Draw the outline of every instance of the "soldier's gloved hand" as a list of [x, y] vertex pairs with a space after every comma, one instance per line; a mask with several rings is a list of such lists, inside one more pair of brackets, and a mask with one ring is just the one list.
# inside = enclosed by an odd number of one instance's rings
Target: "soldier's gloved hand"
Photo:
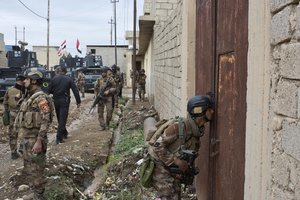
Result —
[[182, 172], [186, 172], [188, 169], [189, 168], [188, 163], [184, 160], [182, 160], [178, 158], [177, 157], [174, 161], [174, 164], [177, 165]]

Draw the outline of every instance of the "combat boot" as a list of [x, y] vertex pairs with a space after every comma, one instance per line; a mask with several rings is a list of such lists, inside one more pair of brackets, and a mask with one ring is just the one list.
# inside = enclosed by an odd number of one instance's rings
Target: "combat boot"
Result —
[[14, 160], [19, 158], [19, 154], [16, 152], [12, 152], [11, 155], [11, 159], [13, 159]]

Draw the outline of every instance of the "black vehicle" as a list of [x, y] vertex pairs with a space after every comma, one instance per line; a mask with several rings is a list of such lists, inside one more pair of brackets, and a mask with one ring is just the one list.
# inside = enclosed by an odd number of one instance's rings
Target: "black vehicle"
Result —
[[[31, 68], [37, 67], [43, 70], [43, 71], [47, 71], [40, 65], [39, 64], [36, 56], [36, 52], [28, 51], [26, 48], [24, 51], [24, 47], [28, 44], [24, 42], [19, 42], [20, 45], [21, 43], [21, 47], [17, 46], [11, 46], [11, 49], [7, 51], [6, 56], [8, 63], [8, 67], [0, 68], [0, 99], [2, 99], [7, 89], [15, 84], [15, 81], [17, 74], [23, 74], [23, 73], [26, 69]], [[44, 81], [49, 82], [49, 80], [45, 79], [46, 80]], [[45, 82], [45, 86], [48, 86]], [[43, 85], [43, 89], [46, 89], [45, 88]]]
[[103, 66], [102, 57], [101, 55], [97, 55], [89, 54], [91, 55], [86, 55], [84, 59], [83, 66], [84, 67], [99, 68]]
[[100, 76], [101, 78], [102, 68], [90, 68], [84, 67], [86, 68], [77, 68], [76, 71], [76, 78], [78, 74], [78, 70], [82, 70], [85, 76], [85, 91], [92, 91], [94, 90], [94, 86], [96, 82], [96, 81]]
[[8, 88], [14, 85], [15, 83], [17, 74], [21, 74], [22, 73], [22, 69], [20, 68], [0, 68], [0, 99], [4, 99], [3, 98]]
[[[84, 58], [80, 57], [77, 56], [73, 57], [70, 55], [66, 56], [68, 57], [61, 57], [58, 66], [61, 66], [66, 67], [67, 71], [67, 75], [71, 77], [74, 81], [76, 77], [76, 68], [82, 67], [83, 66]], [[55, 69], [57, 66], [54, 67], [54, 68]]]

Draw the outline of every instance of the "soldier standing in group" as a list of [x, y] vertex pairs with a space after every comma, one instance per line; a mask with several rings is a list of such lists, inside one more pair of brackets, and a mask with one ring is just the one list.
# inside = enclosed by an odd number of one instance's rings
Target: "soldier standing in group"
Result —
[[[17, 150], [18, 132], [19, 131], [13, 128], [14, 122], [18, 112], [19, 108], [18, 102], [23, 98], [25, 93], [25, 89], [23, 85], [24, 77], [20, 75], [19, 74], [16, 78], [16, 82], [14, 86], [10, 87], [6, 92], [4, 96], [3, 104], [4, 106], [4, 112], [7, 112], [9, 117], [8, 133], [9, 137], [9, 142], [11, 153], [11, 159], [17, 159], [19, 156]], [[22, 144], [20, 144], [19, 152], [23, 152]]]
[[[96, 96], [99, 95], [103, 96], [104, 99], [99, 102], [98, 105], [98, 118], [100, 125], [100, 129], [98, 130], [105, 130], [105, 127], [108, 127], [110, 122], [112, 118], [113, 109], [112, 104], [112, 98], [116, 91], [116, 85], [114, 79], [113, 79], [111, 70], [107, 67], [104, 67], [102, 71], [102, 75], [101, 77], [97, 79], [95, 86], [95, 91], [94, 91]], [[106, 121], [104, 121], [104, 109], [106, 106]]]
[[85, 77], [84, 73], [83, 73], [81, 68], [79, 69], [78, 70], [77, 82], [76, 80], [77, 84], [77, 86], [82, 95], [81, 97], [84, 98], [85, 96]]
[[111, 68], [112, 72], [112, 76], [114, 79], [116, 86], [116, 91], [113, 97], [113, 109], [114, 107], [118, 108], [118, 99], [120, 90], [121, 80], [121, 75], [119, 71], [116, 69], [118, 68], [114, 63]]
[[34, 192], [34, 199], [38, 200], [42, 200], [44, 199], [43, 195], [45, 188], [46, 181], [44, 175], [44, 171], [46, 163], [47, 139], [47, 132], [52, 121], [54, 108], [52, 107], [51, 98], [46, 94], [42, 90], [40, 86], [42, 84], [42, 80], [44, 76], [42, 71], [37, 70], [27, 69], [24, 75], [25, 76], [24, 85], [27, 90], [25, 97], [20, 107], [20, 109], [15, 122], [15, 126], [20, 128], [20, 133], [23, 135], [24, 149], [23, 157], [24, 163], [23, 173], [29, 181]]
[[145, 71], [146, 70], [142, 69], [141, 68], [140, 73], [138, 77], [137, 84], [138, 82], [138, 92], [140, 101], [144, 101], [146, 91], [145, 93], [145, 89], [146, 81], [147, 76], [145, 75]]
[[[213, 103], [209, 97], [205, 96], [194, 96], [188, 101], [187, 106], [188, 116], [172, 123], [166, 128], [160, 137], [149, 146], [148, 151], [153, 160], [154, 160], [155, 166], [152, 178], [153, 178], [153, 186], [158, 192], [158, 196], [157, 200], [181, 200], [181, 185], [183, 182], [185, 174], [189, 174], [189, 181], [191, 185], [195, 174], [190, 172], [190, 170], [194, 172], [194, 163], [189, 163], [181, 157], [185, 149], [190, 151], [188, 152], [198, 152], [200, 145], [199, 139], [204, 135], [204, 124], [212, 120], [214, 111], [213, 108]], [[181, 173], [177, 173], [171, 172], [174, 168]], [[198, 154], [193, 158], [195, 159]]]
[[76, 100], [77, 106], [78, 109], [80, 106], [81, 101], [78, 89], [75, 83], [72, 79], [72, 78], [66, 75], [67, 71], [68, 70], [64, 67], [57, 67], [56, 70], [56, 75], [51, 81], [49, 86], [48, 91], [49, 94], [53, 94], [55, 109], [57, 117], [58, 125], [56, 139], [56, 144], [63, 143], [64, 141], [68, 136], [68, 132], [66, 128], [66, 126], [71, 98], [70, 93], [70, 89], [72, 89], [74, 95]]

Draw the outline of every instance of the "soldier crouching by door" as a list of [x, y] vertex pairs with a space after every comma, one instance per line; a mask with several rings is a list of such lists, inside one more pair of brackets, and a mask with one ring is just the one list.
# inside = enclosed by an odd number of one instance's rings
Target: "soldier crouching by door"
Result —
[[153, 174], [153, 187], [157, 190], [158, 196], [157, 200], [181, 200], [181, 184], [186, 184], [184, 185], [192, 184], [194, 177], [197, 172], [194, 165], [194, 160], [196, 159], [200, 144], [200, 137], [202, 137], [204, 133], [204, 125], [212, 120], [213, 114], [214, 113], [212, 100], [206, 96], [194, 96], [188, 101], [187, 106], [188, 115], [187, 118], [179, 118], [169, 125], [164, 131], [161, 136], [150, 144], [148, 151], [153, 160], [154, 160], [155, 166]]
[[34, 193], [34, 200], [41, 200], [45, 199], [43, 195], [45, 188], [46, 181], [44, 177], [44, 171], [46, 164], [47, 138], [47, 132], [52, 121], [54, 108], [50, 97], [42, 91], [40, 86], [44, 77], [43, 72], [36, 69], [27, 69], [24, 74], [25, 78], [24, 85], [27, 90], [24, 100], [21, 105], [17, 116], [15, 122], [15, 126], [20, 128], [20, 131], [23, 135], [24, 152], [23, 155], [24, 164], [23, 173], [29, 181]]
[[[100, 95], [103, 97], [98, 104], [98, 118], [100, 125], [100, 129], [98, 130], [105, 130], [105, 128], [109, 126], [109, 124], [112, 118], [113, 109], [112, 104], [112, 98], [116, 91], [116, 85], [114, 79], [113, 80], [111, 69], [108, 67], [104, 67], [102, 71], [102, 75], [101, 77], [97, 79], [95, 86], [95, 96]], [[104, 121], [104, 110], [106, 107], [106, 121]]]

